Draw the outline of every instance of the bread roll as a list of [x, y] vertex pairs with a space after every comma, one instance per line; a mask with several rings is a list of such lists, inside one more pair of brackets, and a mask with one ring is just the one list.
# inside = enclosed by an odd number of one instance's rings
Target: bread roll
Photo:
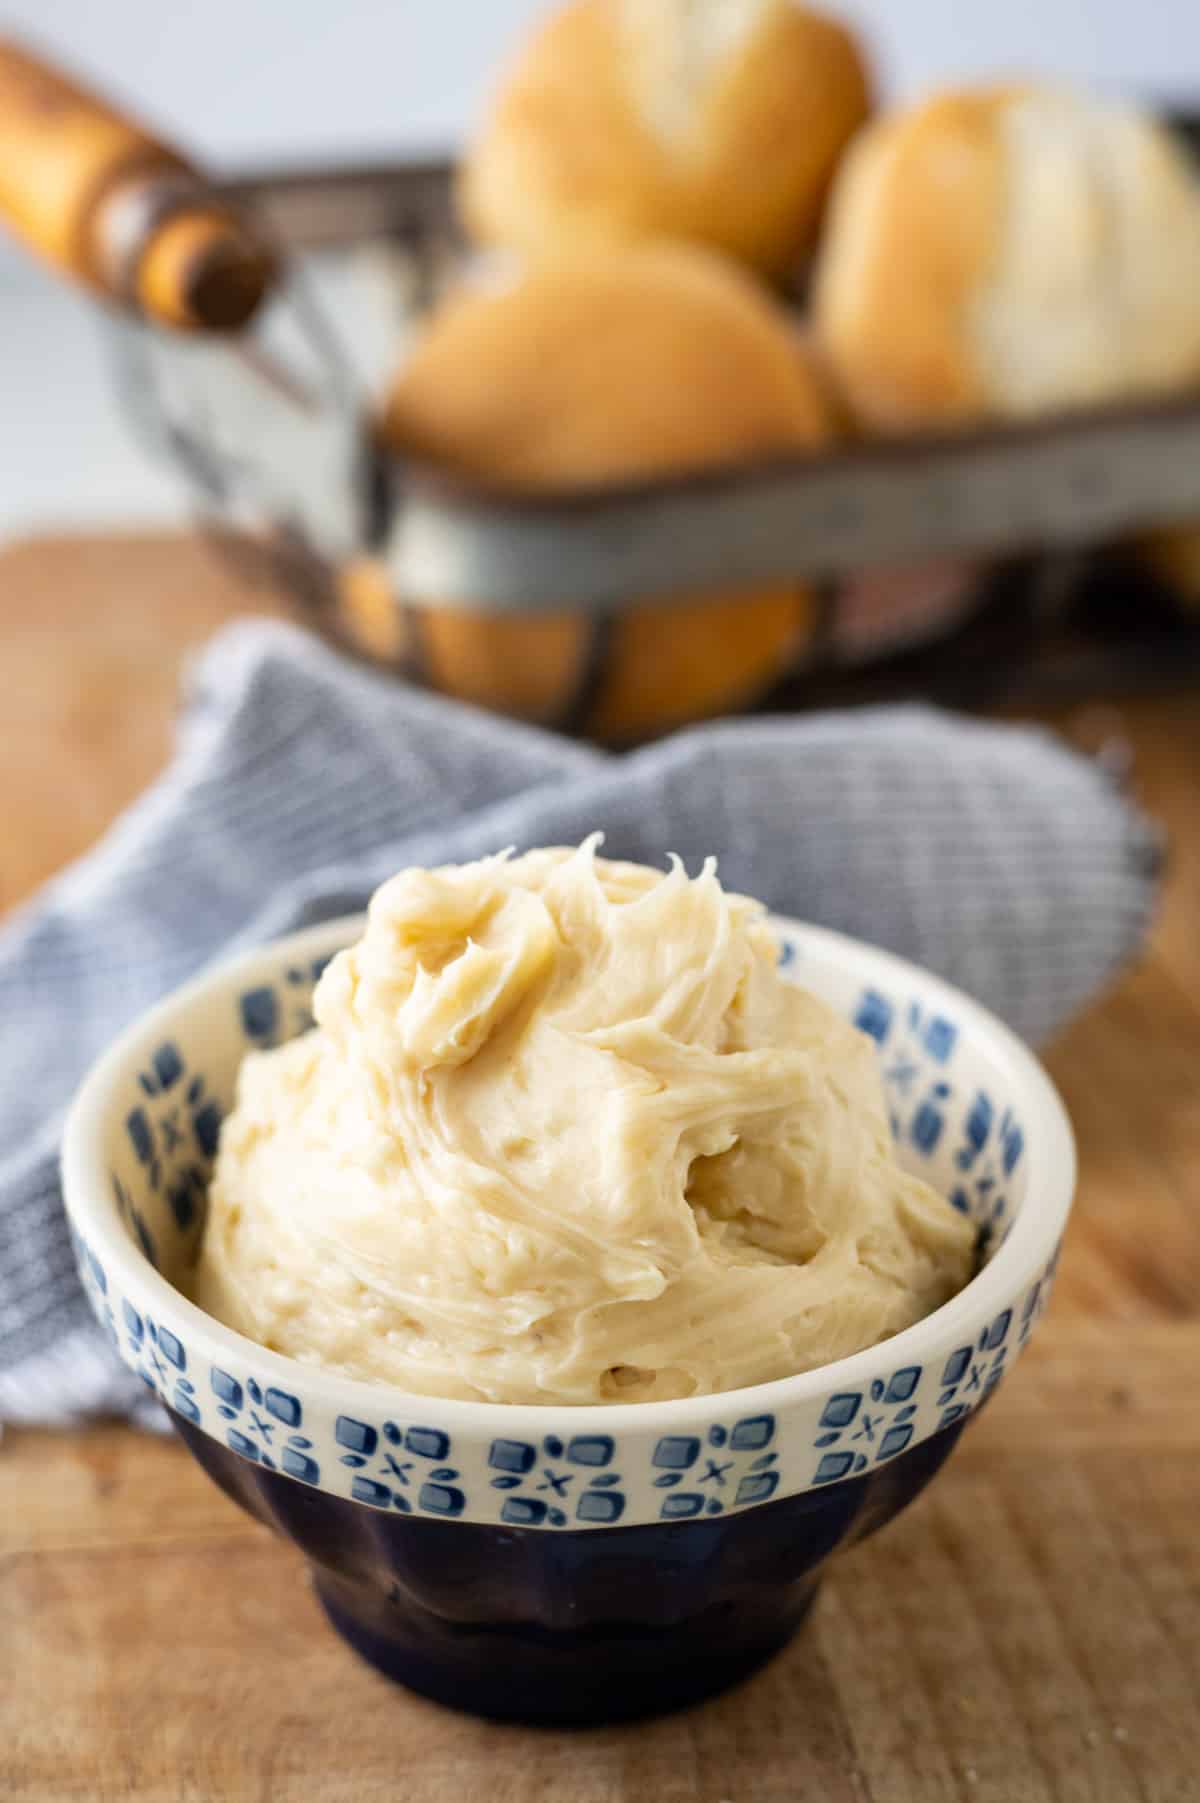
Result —
[[841, 25], [790, 0], [570, 0], [529, 38], [512, 65], [462, 171], [459, 203], [474, 236], [539, 254], [645, 237], [670, 237], [706, 242], [767, 273], [783, 272], [810, 246], [836, 158], [869, 110], [869, 82], [855, 40]]
[[[398, 452], [516, 492], [547, 492], [698, 469], [770, 452], [821, 446], [832, 436], [829, 414], [813, 370], [785, 315], [736, 267], [693, 247], [656, 245], [558, 258], [461, 291], [433, 317], [396, 378], [383, 416], [383, 436]], [[603, 625], [570, 612], [570, 571], [564, 569], [564, 609], [551, 617], [496, 618], [463, 609], [431, 609], [422, 617], [426, 672], [435, 684], [476, 702], [555, 722], [572, 712], [572, 723], [607, 738], [631, 738], [750, 700], [781, 670], [811, 627], [814, 611], [810, 591], [798, 587], [687, 597], [639, 611], [637, 597], [617, 619]]]
[[878, 121], [860, 136], [837, 176], [816, 278], [816, 328], [858, 421], [884, 433], [1037, 415], [1178, 389], [1200, 379], [1200, 190], [1188, 155], [1156, 121], [1132, 108], [1051, 89], [1011, 86], [943, 95]]

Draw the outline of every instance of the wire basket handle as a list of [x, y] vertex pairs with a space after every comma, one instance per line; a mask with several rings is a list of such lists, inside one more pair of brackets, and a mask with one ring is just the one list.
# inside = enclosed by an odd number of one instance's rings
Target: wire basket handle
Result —
[[263, 302], [277, 275], [277, 256], [255, 231], [178, 152], [33, 51], [10, 40], [0, 39], [0, 217], [29, 248], [60, 272], [116, 303], [134, 308], [158, 323], [184, 331], [231, 332], [243, 327]]

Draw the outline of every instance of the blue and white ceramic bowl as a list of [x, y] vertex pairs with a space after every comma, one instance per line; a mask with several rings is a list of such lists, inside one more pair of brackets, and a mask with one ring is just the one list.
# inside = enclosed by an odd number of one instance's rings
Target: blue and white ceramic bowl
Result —
[[94, 1068], [75, 1103], [65, 1135], [63, 1180], [82, 1279], [115, 1348], [159, 1396], [197, 1460], [237, 1502], [299, 1544], [332, 1623], [373, 1664], [422, 1693], [486, 1715], [558, 1722], [611, 1720], [694, 1702], [742, 1677], [785, 1643], [805, 1614], [830, 1556], [888, 1521], [925, 1486], [1026, 1343], [1046, 1304], [1072, 1196], [1075, 1166], [1071, 1129], [1056, 1092], [1035, 1058], [991, 1015], [919, 968], [830, 932], [778, 921], [782, 965], [876, 1039], [902, 1156], [979, 1223], [980, 1269], [970, 1285], [932, 1316], [880, 1346], [811, 1373], [739, 1391], [683, 1401], [567, 1408], [442, 1401], [339, 1377], [265, 1350], [206, 1316], [182, 1295], [203, 1229], [208, 1172], [243, 1052], [278, 1043], [309, 1026], [312, 986], [328, 958], [361, 930], [351, 919], [308, 930], [204, 976], [150, 1011]]

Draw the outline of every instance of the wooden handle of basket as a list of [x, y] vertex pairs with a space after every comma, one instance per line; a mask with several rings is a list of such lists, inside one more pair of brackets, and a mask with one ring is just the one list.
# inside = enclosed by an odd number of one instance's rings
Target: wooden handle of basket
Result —
[[183, 330], [232, 331], [246, 323], [266, 296], [276, 272], [272, 254], [176, 151], [25, 47], [0, 38], [0, 217], [25, 244], [59, 270], [112, 300], [137, 307], [161, 323]]

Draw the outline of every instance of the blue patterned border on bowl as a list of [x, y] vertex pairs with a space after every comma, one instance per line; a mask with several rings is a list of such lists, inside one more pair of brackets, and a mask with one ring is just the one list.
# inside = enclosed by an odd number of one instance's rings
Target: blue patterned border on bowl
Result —
[[[415, 1398], [337, 1379], [264, 1351], [203, 1317], [153, 1273], [185, 1283], [203, 1232], [207, 1178], [241, 1052], [278, 1043], [309, 1026], [312, 988], [334, 948], [353, 935], [345, 922], [263, 950], [250, 977], [212, 995], [166, 1003], [110, 1086], [103, 1109], [110, 1212], [118, 1221], [119, 1262], [96, 1245], [69, 1161], [67, 1190], [81, 1278], [117, 1352], [179, 1418], [259, 1468], [389, 1514], [549, 1530], [615, 1528], [646, 1523], [709, 1520], [867, 1474], [964, 1419], [993, 1392], [1045, 1309], [1058, 1257], [1056, 1239], [985, 1306], [971, 1307], [980, 1279], [925, 1324], [823, 1373], [687, 1403], [584, 1410], [517, 1409]], [[929, 1176], [979, 1227], [981, 1264], [989, 1268], [1021, 1213], [1032, 1124], [974, 1044], [974, 1025], [935, 982], [887, 959], [868, 982], [824, 955], [833, 937], [781, 926], [781, 965], [843, 1009], [877, 1044], [897, 1141], [909, 1163]]]

